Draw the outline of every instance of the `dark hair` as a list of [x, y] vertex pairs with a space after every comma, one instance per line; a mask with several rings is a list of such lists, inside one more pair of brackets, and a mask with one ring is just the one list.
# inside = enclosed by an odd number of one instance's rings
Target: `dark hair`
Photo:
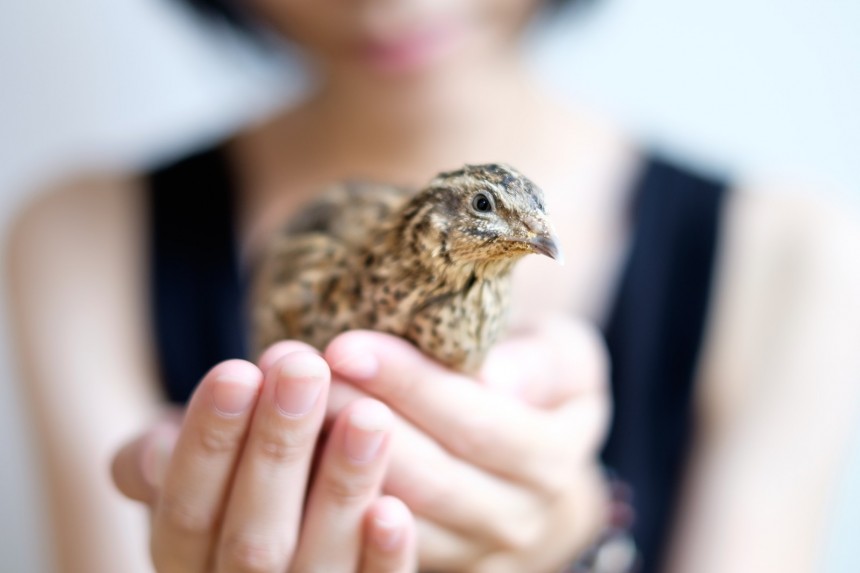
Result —
[[227, 24], [251, 35], [255, 34], [254, 26], [250, 17], [246, 10], [242, 9], [235, 0], [178, 0], [189, 6], [195, 11], [207, 19], [220, 24]]
[[[247, 10], [242, 7], [242, 0], [179, 0], [209, 20], [221, 24], [226, 24], [252, 37], [256, 37], [259, 31], [255, 25], [253, 19]], [[590, 4], [594, 0], [549, 0], [549, 4], [559, 8], [565, 6], [576, 4]]]

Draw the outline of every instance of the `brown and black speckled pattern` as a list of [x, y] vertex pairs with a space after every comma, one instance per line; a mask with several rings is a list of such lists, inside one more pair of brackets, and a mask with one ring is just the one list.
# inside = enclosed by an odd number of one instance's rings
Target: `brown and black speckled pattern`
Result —
[[[300, 339], [322, 350], [337, 333], [352, 329], [373, 329], [402, 336], [445, 365], [466, 372], [475, 372], [504, 329], [510, 290], [510, 272], [517, 259], [536, 251], [535, 241], [557, 243], [545, 210], [542, 192], [532, 182], [508, 166], [491, 164], [441, 174], [417, 194], [392, 186], [364, 183], [351, 183], [334, 186], [294, 218], [272, 242], [258, 274], [254, 291], [255, 344], [258, 350], [280, 339]], [[473, 199], [481, 192], [492, 202], [493, 212], [483, 213], [474, 210]]]

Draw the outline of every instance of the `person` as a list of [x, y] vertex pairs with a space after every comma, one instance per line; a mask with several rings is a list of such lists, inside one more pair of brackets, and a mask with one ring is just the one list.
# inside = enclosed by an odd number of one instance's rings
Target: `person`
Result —
[[[641, 571], [814, 571], [818, 566], [829, 503], [858, 402], [858, 232], [853, 220], [831, 207], [762, 189], [728, 185], [658, 158], [602, 117], [557, 103], [529, 74], [518, 53], [524, 30], [546, 3], [531, 0], [312, 2], [248, 1], [245, 13], [220, 0], [189, 0], [190, 4], [270, 29], [298, 46], [317, 69], [316, 83], [307, 99], [221, 142], [146, 174], [99, 174], [62, 182], [18, 216], [8, 248], [11, 305], [18, 351], [45, 465], [58, 571], [127, 571], [394, 571], [554, 572], [576, 566], [608, 527], [628, 527], [635, 542], [598, 554], [603, 571], [636, 567]], [[243, 355], [242, 286], [269, 235], [329, 182], [359, 178], [419, 186], [440, 170], [487, 162], [510, 162], [543, 187], [568, 261], [562, 268], [532, 256], [516, 268], [510, 335], [493, 350], [475, 380], [447, 371], [398, 338], [374, 332], [346, 332], [321, 353], [296, 340], [279, 342], [258, 358]], [[610, 486], [607, 470], [630, 486]]]

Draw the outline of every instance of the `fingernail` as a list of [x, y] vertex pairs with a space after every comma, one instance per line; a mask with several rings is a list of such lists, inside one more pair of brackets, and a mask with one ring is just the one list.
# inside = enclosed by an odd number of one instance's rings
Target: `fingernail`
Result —
[[381, 403], [374, 401], [367, 401], [358, 406], [349, 414], [348, 427], [346, 431], [344, 447], [348, 457], [358, 463], [366, 463], [374, 459], [379, 451], [387, 431], [391, 426], [393, 417], [389, 409]]
[[275, 393], [276, 403], [281, 412], [289, 416], [300, 416], [306, 414], [312, 409], [320, 395], [324, 381], [327, 376], [325, 365], [320, 357], [311, 353], [294, 353], [285, 358], [281, 365]]
[[165, 432], [160, 432], [153, 436], [152, 441], [144, 452], [143, 457], [142, 464], [143, 478], [154, 488], [159, 489], [163, 484], [172, 452], [175, 440]]
[[373, 540], [381, 549], [390, 551], [396, 548], [400, 542], [403, 536], [404, 526], [406, 521], [405, 510], [401, 504], [391, 500], [391, 503], [380, 504], [373, 519], [372, 536]]
[[349, 354], [336, 364], [333, 369], [345, 377], [359, 380], [373, 378], [378, 373], [379, 367], [379, 363], [375, 356], [368, 352], [360, 352], [353, 354]]
[[256, 398], [258, 386], [252, 382], [238, 377], [223, 376], [216, 379], [212, 387], [212, 398], [215, 409], [220, 413], [227, 416], [235, 416], [246, 412]]

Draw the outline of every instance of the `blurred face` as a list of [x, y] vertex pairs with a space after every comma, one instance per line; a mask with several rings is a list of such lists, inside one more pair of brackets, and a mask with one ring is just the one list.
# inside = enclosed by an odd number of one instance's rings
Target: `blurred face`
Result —
[[384, 77], [400, 77], [423, 74], [457, 66], [475, 66], [507, 54], [516, 44], [522, 30], [539, 4], [540, 0], [250, 0], [256, 13], [321, 63], [329, 73], [348, 72]]

